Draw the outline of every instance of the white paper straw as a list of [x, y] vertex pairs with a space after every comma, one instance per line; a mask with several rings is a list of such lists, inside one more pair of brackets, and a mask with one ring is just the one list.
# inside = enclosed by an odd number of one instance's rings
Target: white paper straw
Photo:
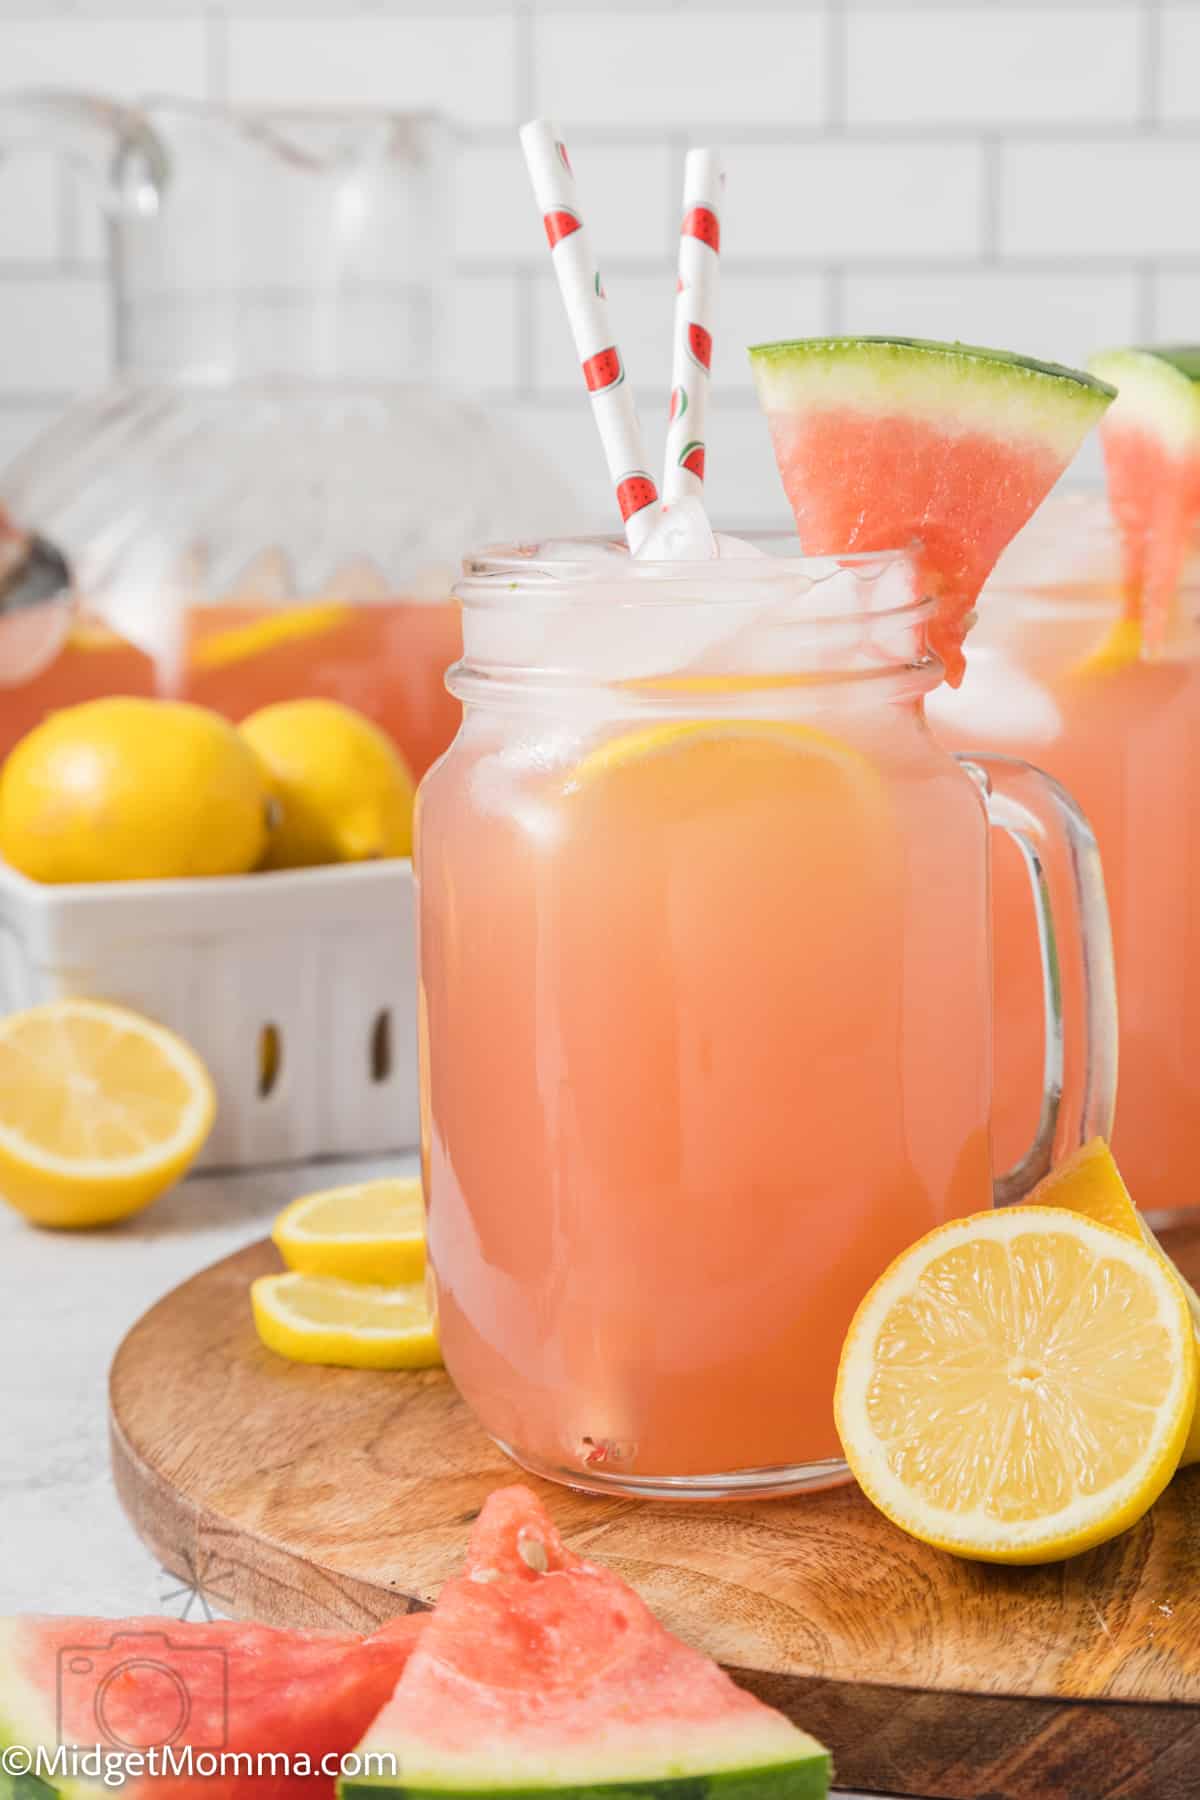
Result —
[[656, 484], [649, 473], [632, 391], [609, 324], [607, 302], [577, 200], [575, 183], [566, 150], [556, 129], [548, 120], [534, 120], [521, 128], [520, 139], [548, 239], [555, 270], [630, 547], [635, 552], [656, 523], [661, 511]]
[[711, 148], [689, 150], [686, 159], [673, 340], [672, 385], [663, 482], [664, 506], [687, 496], [701, 497], [705, 477], [706, 437], [719, 265], [720, 215], [723, 181], [719, 153]]

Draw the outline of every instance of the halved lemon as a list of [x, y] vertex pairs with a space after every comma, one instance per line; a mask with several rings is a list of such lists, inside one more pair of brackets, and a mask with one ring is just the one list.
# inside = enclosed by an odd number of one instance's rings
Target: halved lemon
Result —
[[352, 1282], [383, 1285], [422, 1280], [425, 1264], [424, 1205], [419, 1177], [378, 1179], [306, 1195], [292, 1202], [278, 1217], [271, 1236], [289, 1269], [329, 1276]]
[[1050, 1562], [1086, 1550], [1136, 1523], [1162, 1491], [1178, 1464], [1196, 1403], [1197, 1365], [1191, 1318], [1180, 1286], [1153, 1251], [1110, 1228], [1059, 1208], [1027, 1205], [974, 1216], [939, 1227], [897, 1258], [862, 1302], [846, 1336], [837, 1383], [835, 1414], [847, 1461], [865, 1493], [896, 1525], [923, 1541], [968, 1558], [1010, 1563]]
[[390, 1286], [367, 1285], [301, 1272], [290, 1272], [258, 1278], [251, 1286], [252, 1307], [258, 1336], [268, 1348], [292, 1361], [379, 1370], [427, 1368], [441, 1362], [436, 1335], [422, 1282]]
[[[1112, 1227], [1127, 1237], [1140, 1239], [1163, 1260], [1179, 1283], [1189, 1308], [1200, 1352], [1200, 1297], [1164, 1250], [1133, 1201], [1107, 1144], [1099, 1137], [1076, 1151], [1039, 1183], [1030, 1196], [1031, 1203], [1058, 1206]], [[1200, 1461], [1200, 1409], [1198, 1405], [1180, 1461], [1180, 1467]]]
[[215, 1092], [203, 1063], [178, 1036], [131, 1011], [101, 1002], [65, 999], [0, 1019], [0, 1195], [32, 1221], [54, 1227], [86, 1227], [116, 1221], [144, 1207], [180, 1178], [205, 1143], [215, 1115]]

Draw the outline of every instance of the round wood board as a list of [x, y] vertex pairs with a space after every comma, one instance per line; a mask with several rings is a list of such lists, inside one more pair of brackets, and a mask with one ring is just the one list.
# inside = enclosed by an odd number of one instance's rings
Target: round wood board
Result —
[[489, 1491], [515, 1479], [530, 1479], [573, 1548], [616, 1566], [667, 1624], [832, 1746], [841, 1783], [885, 1793], [967, 1800], [1191, 1800], [1200, 1793], [1200, 1466], [1180, 1475], [1140, 1526], [1101, 1550], [1050, 1568], [1009, 1570], [959, 1561], [914, 1542], [890, 1526], [851, 1486], [800, 1499], [673, 1507], [590, 1497], [522, 1476], [481, 1432], [442, 1372], [384, 1374], [291, 1365], [262, 1348], [251, 1325], [249, 1281], [280, 1264], [265, 1241], [216, 1264], [163, 1298], [131, 1331], [115, 1356], [110, 1383], [112, 1456], [118, 1492], [135, 1528], [171, 1572], [202, 1581], [222, 1610], [276, 1624], [362, 1628], [429, 1603], [460, 1562], [470, 1524]]

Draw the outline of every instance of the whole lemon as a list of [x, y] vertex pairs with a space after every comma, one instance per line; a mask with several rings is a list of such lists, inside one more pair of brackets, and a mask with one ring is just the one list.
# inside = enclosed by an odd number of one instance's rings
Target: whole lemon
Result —
[[411, 851], [415, 784], [409, 768], [389, 738], [366, 717], [339, 702], [316, 698], [277, 703], [257, 711], [239, 727], [267, 770], [277, 811], [263, 867], [276, 869], [407, 856]]
[[0, 774], [0, 855], [27, 876], [45, 883], [94, 882], [221, 875], [248, 872], [259, 861], [267, 840], [269, 788], [258, 758], [233, 726], [214, 712], [182, 702], [113, 696], [54, 712], [13, 747]]

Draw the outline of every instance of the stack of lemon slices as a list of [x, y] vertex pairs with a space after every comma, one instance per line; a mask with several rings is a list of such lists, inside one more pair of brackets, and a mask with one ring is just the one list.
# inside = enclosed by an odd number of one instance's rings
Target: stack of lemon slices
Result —
[[843, 1348], [835, 1407], [846, 1459], [865, 1493], [895, 1524], [923, 1541], [966, 1557], [1009, 1563], [1049, 1562], [1087, 1550], [1137, 1523], [1184, 1461], [1200, 1459], [1196, 1414], [1199, 1302], [1143, 1224], [1104, 1143], [1083, 1148], [1042, 1183], [1027, 1204], [956, 1221], [935, 1230], [897, 1258], [860, 1305]]
[[257, 1333], [268, 1348], [293, 1361], [372, 1369], [424, 1368], [440, 1362], [435, 1328], [425, 1295], [424, 1207], [419, 1178], [382, 1178], [301, 1197], [280, 1213], [271, 1236], [288, 1267], [287, 1272], [258, 1278], [252, 1285], [251, 1300]]

